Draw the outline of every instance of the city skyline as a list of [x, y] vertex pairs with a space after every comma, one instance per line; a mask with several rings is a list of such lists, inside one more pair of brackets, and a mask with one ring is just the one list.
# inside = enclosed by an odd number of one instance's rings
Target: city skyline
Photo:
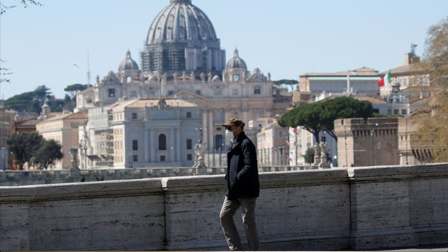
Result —
[[[217, 5], [215, 1], [193, 0], [193, 4], [205, 12], [212, 22], [222, 46], [226, 51], [226, 61], [232, 57], [234, 49], [238, 48], [240, 55], [247, 63], [250, 71], [257, 67], [264, 73], [271, 73], [273, 80], [284, 79], [298, 79], [299, 75], [309, 72], [333, 72], [364, 67], [371, 67], [381, 72], [404, 64], [404, 54], [410, 51], [410, 44], [417, 44], [416, 55], [423, 56], [426, 33], [430, 26], [436, 24], [447, 17], [443, 10], [448, 6], [448, 2], [436, 0], [410, 4], [406, 1], [377, 1], [374, 6], [349, 0], [336, 2], [320, 1], [311, 2], [299, 1], [279, 1], [274, 5], [267, 2], [229, 0]], [[87, 84], [87, 56], [90, 59], [91, 84], [98, 74], [102, 79], [110, 70], [116, 72], [128, 49], [140, 67], [140, 53], [143, 49], [147, 33], [153, 19], [165, 7], [169, 5], [169, 0], [148, 1], [136, 0], [120, 5], [119, 1], [103, 1], [67, 0], [62, 2], [41, 0], [43, 7], [32, 6], [9, 9], [1, 18], [0, 43], [2, 67], [12, 68], [11, 83], [1, 83], [1, 97], [7, 99], [15, 95], [33, 90], [40, 85], [46, 85], [57, 98], [64, 98], [64, 87], [76, 83]]]

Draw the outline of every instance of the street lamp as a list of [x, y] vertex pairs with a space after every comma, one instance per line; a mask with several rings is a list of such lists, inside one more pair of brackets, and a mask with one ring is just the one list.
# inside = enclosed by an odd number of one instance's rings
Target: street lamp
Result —
[[408, 132], [408, 119], [410, 115], [410, 105], [408, 102], [407, 109], [407, 115], [405, 119], [407, 121], [405, 121], [406, 141], [405, 156], [406, 154], [406, 165], [408, 165], [408, 157], [410, 153], [408, 153], [408, 146], [410, 139], [410, 134]]
[[274, 148], [274, 165], [278, 165], [278, 154], [277, 149], [279, 148], [275, 147]]
[[4, 172], [6, 168], [6, 154], [7, 152], [5, 147], [2, 147], [0, 150], [1, 150], [2, 162], [2, 168]]
[[[374, 140], [375, 128], [373, 128], [370, 133], [372, 138], [372, 166], [375, 166], [375, 155]], [[378, 123], [377, 123], [373, 126], [378, 126]]]
[[132, 161], [133, 156], [131, 151], [128, 155], [128, 168], [133, 168], [133, 162], [132, 164], [133, 159]]
[[222, 142], [221, 145], [219, 152], [219, 166], [222, 167], [222, 154], [224, 150], [224, 142]]

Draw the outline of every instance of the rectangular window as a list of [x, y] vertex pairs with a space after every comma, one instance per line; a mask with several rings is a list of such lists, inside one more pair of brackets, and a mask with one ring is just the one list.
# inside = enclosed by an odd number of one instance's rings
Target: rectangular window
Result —
[[135, 120], [137, 119], [137, 113], [132, 113], [132, 119]]
[[187, 118], [192, 118], [192, 113], [191, 112], [187, 112], [186, 115]]
[[109, 89], [108, 92], [109, 97], [115, 97], [115, 89]]
[[407, 115], [407, 109], [402, 109], [402, 115]]
[[261, 88], [259, 87], [255, 87], [254, 92], [254, 94], [261, 94]]
[[187, 157], [187, 161], [192, 161], [192, 154], [188, 154]]
[[132, 143], [132, 149], [134, 150], [138, 150], [138, 140], [133, 140]]
[[190, 150], [192, 149], [192, 139], [187, 139], [187, 149]]
[[168, 96], [172, 96], [174, 93], [175, 92], [171, 90], [169, 91], [168, 92]]
[[399, 109], [394, 109], [394, 115], [398, 115], [399, 113]]
[[196, 90], [196, 94], [201, 95], [201, 90]]
[[138, 162], [138, 155], [133, 155], [133, 162]]
[[165, 156], [163, 155], [160, 156], [160, 161], [163, 162], [165, 162]]

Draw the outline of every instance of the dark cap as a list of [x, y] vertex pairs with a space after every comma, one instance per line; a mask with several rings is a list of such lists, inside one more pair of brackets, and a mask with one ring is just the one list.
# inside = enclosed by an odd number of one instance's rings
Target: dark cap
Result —
[[227, 127], [233, 126], [237, 126], [235, 127], [243, 126], [244, 128], [245, 123], [239, 119], [235, 118], [232, 118], [230, 119], [225, 123], [221, 125]]

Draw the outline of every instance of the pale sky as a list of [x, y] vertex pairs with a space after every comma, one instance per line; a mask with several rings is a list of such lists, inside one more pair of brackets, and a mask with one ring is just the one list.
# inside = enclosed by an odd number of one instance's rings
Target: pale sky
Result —
[[[250, 71], [257, 67], [265, 74], [270, 72], [273, 80], [284, 79], [298, 79], [299, 75], [310, 72], [334, 72], [369, 67], [382, 71], [404, 65], [404, 54], [410, 51], [410, 44], [417, 44], [416, 54], [422, 56], [428, 28], [448, 16], [448, 1], [444, 0], [379, 0], [375, 1], [359, 0], [278, 0], [274, 1], [262, 0], [192, 0], [193, 4], [205, 12], [213, 23], [222, 48], [226, 50], [227, 61], [233, 56], [233, 51], [237, 46], [241, 58], [245, 60]], [[60, 99], [66, 94], [63, 90], [66, 86], [76, 83], [87, 83], [87, 55], [90, 55], [91, 84], [98, 74], [102, 79], [112, 69], [115, 73], [129, 48], [133, 58], [140, 66], [140, 55], [151, 23], [157, 14], [169, 4], [168, 0], [42, 0], [43, 7], [31, 6], [27, 8], [19, 7], [7, 11], [1, 18], [0, 43], [2, 67], [12, 68], [11, 83], [2, 83], [0, 92], [5, 99], [24, 92], [33, 91], [38, 85], [46, 85]], [[4, 4], [8, 5], [19, 0], [0, 0]]]

